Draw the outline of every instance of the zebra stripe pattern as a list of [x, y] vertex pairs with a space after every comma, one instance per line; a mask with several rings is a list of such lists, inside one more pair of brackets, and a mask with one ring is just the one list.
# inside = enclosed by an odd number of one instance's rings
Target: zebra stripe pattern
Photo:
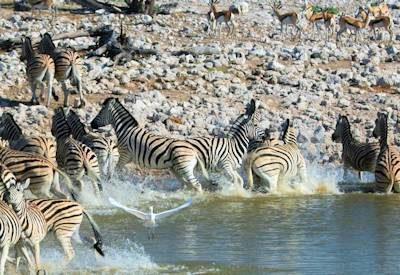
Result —
[[48, 33], [45, 33], [42, 38], [39, 45], [40, 53], [49, 55], [53, 58], [55, 65], [55, 77], [57, 81], [61, 83], [64, 94], [64, 106], [67, 107], [68, 103], [69, 92], [66, 85], [66, 80], [70, 80], [71, 85], [77, 87], [79, 94], [81, 107], [85, 105], [85, 100], [83, 96], [82, 86], [82, 82], [80, 74], [80, 69], [81, 63], [79, 55], [72, 49], [57, 49], [54, 44], [51, 37]]
[[119, 156], [118, 145], [116, 141], [113, 137], [107, 137], [103, 136], [98, 133], [94, 133], [86, 131], [85, 125], [81, 121], [78, 115], [73, 111], [69, 110], [67, 117], [67, 121], [74, 139], [78, 140], [91, 148], [95, 153], [98, 159], [99, 165], [101, 169], [102, 175], [108, 179], [111, 179], [113, 173], [119, 160]]
[[56, 148], [53, 140], [49, 138], [41, 136], [33, 137], [25, 137], [22, 132], [21, 128], [18, 126], [13, 117], [10, 113], [5, 113], [1, 116], [0, 125], [0, 137], [8, 141], [11, 149], [27, 152], [45, 157], [53, 163], [56, 164]]
[[7, 186], [15, 185], [17, 182], [17, 180], [15, 176], [4, 164], [0, 163], [0, 181], [1, 179], [0, 188], [0, 200], [3, 200], [3, 197], [5, 193], [7, 190]]
[[18, 216], [16, 214], [5, 202], [1, 200], [0, 203], [0, 246], [2, 249], [1, 253], [0, 266], [0, 275], [3, 275], [5, 271], [5, 266], [9, 251], [10, 248], [17, 244], [21, 236], [22, 231]]
[[0, 149], [0, 162], [4, 164], [16, 177], [18, 181], [24, 181], [29, 178], [31, 181], [30, 188], [29, 188], [32, 193], [37, 196], [53, 197], [53, 193], [56, 196], [65, 198], [66, 196], [60, 189], [58, 178], [58, 174], [61, 174], [65, 179], [68, 189], [73, 192], [70, 179], [51, 162], [45, 158], [28, 153], [14, 150], [4, 147]]
[[359, 172], [359, 177], [361, 181], [361, 172], [364, 171], [374, 172], [377, 158], [379, 153], [379, 143], [362, 143], [358, 141], [352, 136], [350, 126], [349, 119], [345, 116], [339, 115], [336, 125], [334, 133], [332, 135], [332, 139], [334, 142], [338, 142], [342, 143], [342, 159], [344, 166], [344, 178], [347, 178], [348, 173], [348, 169], [351, 168]]
[[286, 180], [298, 175], [303, 183], [306, 181], [306, 166], [305, 161], [298, 147], [293, 127], [290, 121], [286, 120], [284, 127], [283, 139], [284, 145], [279, 144], [274, 146], [264, 146], [257, 149], [250, 153], [246, 161], [246, 169], [248, 180], [248, 187], [253, 189], [255, 179], [257, 180], [257, 184], [256, 188], [263, 187], [268, 184], [268, 191], [272, 192], [276, 192], [279, 185], [283, 183]]
[[65, 116], [64, 112], [62, 108], [58, 108], [54, 111], [54, 115], [52, 121], [52, 127], [51, 132], [56, 137], [57, 143], [57, 151], [56, 155], [57, 161], [61, 169], [65, 170], [72, 180], [75, 186], [77, 186], [80, 192], [82, 189], [83, 181], [82, 181], [84, 174], [90, 177], [92, 181], [94, 190], [97, 196], [100, 196], [99, 191], [103, 189], [100, 180], [100, 172], [97, 158], [94, 152], [87, 146], [73, 139], [70, 135], [70, 129]]
[[379, 136], [380, 149], [375, 170], [376, 187], [377, 191], [382, 192], [388, 193], [393, 191], [399, 194], [400, 190], [400, 153], [395, 146], [388, 145], [388, 134], [387, 115], [383, 113], [378, 113], [378, 116], [375, 122], [375, 127], [373, 131], [373, 137], [378, 138]]
[[100, 111], [91, 123], [91, 128], [96, 129], [111, 124], [113, 127], [118, 140], [118, 144], [120, 155], [118, 166], [123, 166], [129, 162], [133, 162], [142, 168], [159, 169], [170, 168], [172, 167], [171, 156], [171, 145], [177, 140], [156, 135], [139, 126], [138, 123], [125, 107], [121, 104], [117, 98], [107, 98], [104, 102]]
[[47, 108], [50, 104], [51, 96], [53, 89], [53, 82], [55, 71], [55, 65], [53, 60], [50, 55], [44, 54], [35, 54], [33, 50], [31, 39], [28, 37], [26, 37], [22, 45], [21, 60], [26, 60], [26, 71], [28, 79], [31, 89], [32, 93], [32, 97], [31, 102], [34, 104], [39, 104], [38, 100], [36, 96], [36, 91], [38, 84], [43, 91], [44, 89], [44, 80], [47, 85], [47, 100], [46, 104]]
[[[7, 187], [7, 191], [4, 197], [5, 201], [11, 205], [13, 210], [17, 214], [21, 227], [23, 234], [24, 239], [28, 239], [31, 246], [33, 247], [35, 262], [34, 264], [30, 263], [31, 266], [34, 266], [36, 271], [39, 271], [41, 268], [40, 251], [40, 243], [46, 235], [47, 231], [45, 218], [41, 211], [34, 205], [29, 204], [25, 199], [23, 191], [28, 188], [29, 184], [29, 178], [23, 185], [19, 182], [13, 185]], [[25, 257], [29, 260], [29, 256]]]
[[[218, 137], [203, 137], [186, 139], [178, 145], [174, 145], [174, 157], [173, 159], [176, 164], [175, 171], [181, 177], [183, 181], [190, 184], [195, 187], [199, 186], [198, 180], [194, 177], [194, 169], [201, 168], [203, 175], [210, 181], [208, 177], [208, 172], [221, 171], [231, 180], [233, 184], [237, 184], [243, 187], [243, 180], [237, 170], [241, 167], [244, 158], [247, 152], [250, 141], [261, 138], [263, 132], [258, 128], [259, 118], [259, 112], [256, 112], [255, 100], [252, 100], [249, 105], [245, 113], [239, 116], [233, 124], [227, 136], [222, 138]], [[218, 182], [211, 180], [213, 184], [218, 184]]]
[[96, 241], [97, 242], [93, 246], [100, 255], [104, 256], [102, 249], [102, 239], [99, 228], [93, 219], [80, 204], [74, 201], [61, 199], [37, 199], [33, 200], [29, 200], [29, 203], [36, 206], [43, 214], [45, 218], [47, 231], [53, 231], [57, 239], [60, 243], [64, 251], [65, 257], [65, 265], [72, 260], [75, 254], [71, 241], [71, 237], [78, 232], [84, 213], [92, 227]]

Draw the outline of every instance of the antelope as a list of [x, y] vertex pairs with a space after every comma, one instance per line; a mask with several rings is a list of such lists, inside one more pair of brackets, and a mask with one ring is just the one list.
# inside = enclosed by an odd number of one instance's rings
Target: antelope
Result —
[[353, 31], [356, 33], [356, 40], [359, 40], [360, 31], [368, 26], [370, 18], [369, 17], [369, 12], [366, 12], [366, 17], [361, 19], [350, 16], [348, 16], [344, 15], [340, 17], [339, 22], [339, 30], [337, 34], [336, 40], [338, 41], [342, 33], [348, 30]]
[[285, 27], [285, 31], [287, 34], [287, 27], [288, 25], [292, 25], [296, 28], [300, 38], [301, 32], [301, 28], [297, 25], [299, 16], [296, 12], [280, 13], [279, 11], [282, 7], [281, 3], [273, 1], [270, 5], [274, 13], [277, 17], [280, 22], [281, 28], [281, 33], [283, 33], [284, 29], [283, 25], [287, 26]]
[[389, 16], [389, 10], [388, 6], [386, 2], [386, 0], [383, 1], [377, 5], [376, 6], [368, 5], [368, 9], [369, 13], [373, 15], [374, 17], [383, 16]]
[[219, 25], [219, 36], [221, 33], [222, 23], [225, 23], [228, 28], [228, 36], [232, 34], [234, 34], [235, 30], [236, 24], [234, 20], [234, 12], [231, 10], [227, 10], [217, 11], [216, 4], [218, 4], [220, 0], [210, 0], [209, 4], [210, 8], [210, 10], [207, 14], [207, 15], [209, 26], [210, 33], [215, 31], [218, 23]]
[[39, 9], [39, 17], [40, 15], [40, 8], [43, 7], [47, 7], [47, 8], [52, 14], [52, 20], [55, 18], [57, 11], [54, 0], [28, 0], [28, 4], [29, 3], [31, 7], [32, 16], [33, 18], [33, 13], [34, 9]]
[[325, 21], [324, 22], [325, 29], [327, 29], [328, 30], [327, 37], [329, 37], [329, 35], [334, 33], [336, 25], [336, 15], [328, 11], [314, 12], [313, 10], [313, 6], [310, 4], [306, 4], [305, 11], [305, 17], [310, 22], [308, 23], [313, 25], [313, 29], [315, 29], [316, 23], [317, 22], [321, 20]]
[[[392, 19], [389, 15], [387, 16], [383, 15], [385, 16], [380, 16], [373, 18], [375, 19], [370, 20], [368, 25], [371, 30], [373, 30], [374, 34], [374, 38], [377, 40], [378, 39], [376, 31], [380, 29], [384, 29], [389, 33], [391, 42], [393, 39], [393, 29], [392, 31], [393, 25]], [[364, 19], [366, 18], [367, 14], [365, 10], [360, 7], [356, 17], [360, 17]]]

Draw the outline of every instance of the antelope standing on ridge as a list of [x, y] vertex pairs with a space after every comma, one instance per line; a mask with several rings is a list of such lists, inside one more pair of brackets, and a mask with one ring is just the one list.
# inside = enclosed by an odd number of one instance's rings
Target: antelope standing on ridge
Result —
[[348, 31], [346, 30], [354, 31], [356, 35], [356, 39], [358, 42], [361, 30], [367, 27], [370, 21], [369, 12], [366, 12], [366, 17], [361, 19], [350, 16], [348, 16], [344, 15], [340, 17], [339, 22], [339, 30], [337, 34], [336, 40], [338, 41], [343, 32]]
[[309, 4], [306, 4], [305, 11], [304, 9], [306, 19], [309, 21], [309, 24], [312, 24], [314, 30], [317, 22], [323, 20], [325, 29], [327, 30], [327, 38], [335, 32], [336, 26], [336, 15], [328, 11], [324, 11], [316, 12], [313, 9], [313, 5]]
[[219, 36], [221, 33], [222, 24], [225, 23], [228, 28], [228, 36], [235, 33], [235, 30], [236, 24], [234, 20], [234, 12], [230, 10], [226, 10], [218, 11], [215, 4], [219, 4], [219, 0], [210, 0], [209, 2], [210, 10], [207, 14], [208, 21], [209, 25], [209, 32], [210, 34], [215, 32], [218, 23], [219, 27]]
[[281, 28], [281, 33], [283, 33], [284, 29], [284, 24], [285, 26], [285, 31], [287, 34], [287, 26], [290, 25], [294, 26], [297, 30], [297, 32], [300, 38], [301, 32], [301, 28], [297, 25], [299, 17], [297, 13], [295, 12], [280, 13], [279, 11], [282, 7], [281, 3], [273, 1], [270, 5], [274, 13], [277, 17], [280, 22]]
[[368, 9], [369, 13], [371, 13], [374, 17], [383, 16], [388, 16], [390, 15], [388, 6], [386, 2], [386, 0], [384, 0], [379, 4], [375, 6], [369, 5], [368, 4]]

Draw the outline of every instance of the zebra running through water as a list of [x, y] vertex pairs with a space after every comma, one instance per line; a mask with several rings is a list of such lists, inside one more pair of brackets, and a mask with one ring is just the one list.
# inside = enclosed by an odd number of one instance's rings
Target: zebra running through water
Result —
[[6, 185], [7, 190], [3, 198], [12, 208], [17, 215], [22, 228], [21, 227], [25, 244], [28, 239], [28, 243], [32, 246], [34, 254], [35, 263], [31, 263], [28, 250], [24, 247], [21, 248], [23, 253], [28, 261], [30, 266], [38, 272], [41, 270], [40, 247], [40, 243], [45, 237], [47, 232], [46, 227], [46, 221], [44, 216], [40, 209], [29, 203], [25, 198], [23, 191], [29, 187], [29, 178], [23, 184], [19, 182], [11, 185]]
[[400, 153], [396, 147], [388, 144], [388, 130], [387, 115], [383, 113], [378, 113], [377, 118], [375, 122], [375, 127], [373, 131], [373, 135], [375, 138], [379, 138], [380, 149], [377, 161], [375, 171], [376, 187], [376, 191], [388, 193], [393, 191], [399, 194], [400, 190]]
[[89, 177], [93, 185], [94, 191], [97, 197], [100, 197], [100, 190], [102, 190], [102, 185], [100, 179], [100, 172], [97, 158], [95, 153], [87, 146], [71, 137], [71, 132], [62, 107], [61, 107], [54, 110], [54, 115], [52, 119], [52, 126], [51, 131], [57, 142], [57, 150], [56, 157], [60, 168], [64, 170], [72, 180], [74, 185], [78, 188], [79, 194], [82, 190], [83, 182], [83, 176], [85, 175]]
[[255, 180], [257, 180], [257, 184], [256, 188], [261, 187], [260, 185], [268, 185], [268, 192], [276, 192], [279, 186], [286, 180], [298, 175], [302, 184], [307, 181], [306, 165], [305, 160], [298, 147], [292, 122], [287, 118], [284, 125], [283, 135], [282, 139], [285, 144], [276, 144], [273, 146], [262, 146], [249, 153], [249, 154], [246, 160], [245, 169], [248, 179], [248, 188], [253, 189]]
[[99, 164], [100, 168], [103, 178], [110, 180], [112, 176], [118, 162], [119, 158], [118, 144], [116, 140], [112, 137], [105, 137], [99, 133], [87, 132], [85, 125], [81, 121], [79, 117], [72, 109], [67, 112], [67, 121], [72, 133], [73, 138], [77, 140], [90, 147], [95, 153], [98, 159]]
[[174, 152], [173, 159], [176, 164], [175, 170], [178, 177], [182, 177], [182, 181], [197, 185], [199, 182], [194, 174], [195, 170], [200, 168], [204, 177], [214, 185], [218, 185], [219, 180], [211, 179], [208, 174], [217, 172], [221, 172], [230, 179], [233, 185], [243, 187], [243, 180], [238, 171], [242, 164], [251, 141], [258, 139], [263, 135], [263, 132], [258, 126], [260, 119], [260, 112], [256, 108], [256, 103], [253, 98], [247, 107], [245, 113], [240, 115], [235, 121], [231, 127], [226, 137], [208, 137], [188, 138], [174, 146]]
[[336, 124], [334, 133], [332, 135], [332, 141], [339, 143], [342, 143], [342, 160], [344, 167], [344, 179], [347, 179], [349, 173], [349, 169], [351, 168], [358, 172], [359, 178], [361, 181], [361, 172], [363, 171], [374, 172], [377, 158], [379, 153], [380, 148], [379, 143], [362, 143], [358, 141], [352, 136], [350, 124], [347, 116], [339, 115]]
[[[47, 99], [46, 104], [47, 108], [50, 105], [51, 95], [53, 91], [53, 82], [55, 71], [55, 65], [53, 60], [50, 55], [44, 54], [38, 54], [34, 53], [31, 40], [29, 37], [25, 37], [25, 38], [22, 44], [22, 51], [20, 57], [21, 61], [26, 61], [26, 71], [32, 94], [31, 103], [35, 104], [39, 104], [36, 94], [36, 90], [39, 84], [42, 91], [42, 95], [45, 85], [43, 81], [47, 82]], [[57, 102], [58, 97], [53, 93], [53, 96]]]
[[54, 195], [63, 198], [68, 197], [60, 190], [59, 175], [62, 175], [65, 180], [64, 182], [67, 186], [68, 191], [73, 194], [74, 190], [72, 186], [71, 181], [67, 175], [61, 171], [49, 160], [43, 157], [20, 151], [10, 149], [6, 147], [0, 147], [0, 162], [4, 164], [16, 177], [18, 181], [24, 181], [29, 178], [31, 182], [29, 188], [33, 195], [38, 196], [53, 197]]
[[[93, 246], [96, 251], [101, 255], [104, 256], [104, 252], [102, 250], [102, 245], [103, 243], [101, 234], [99, 229], [93, 218], [91, 216], [80, 204], [74, 201], [62, 199], [34, 199], [28, 200], [28, 203], [38, 208], [44, 216], [46, 223], [46, 232], [53, 231], [56, 238], [60, 243], [64, 251], [65, 257], [65, 265], [73, 259], [75, 252], [72, 246], [71, 238], [74, 234], [78, 234], [79, 228], [84, 215], [86, 216], [92, 228], [96, 242]], [[0, 200], [3, 200], [4, 195], [7, 191], [7, 187], [16, 185], [17, 180], [13, 173], [4, 165], [0, 163]]]
[[11, 149], [22, 151], [42, 156], [46, 158], [56, 165], [56, 148], [54, 142], [51, 138], [45, 137], [41, 135], [30, 137], [25, 137], [20, 127], [18, 126], [13, 117], [10, 113], [3, 113], [0, 120], [0, 138], [7, 140]]
[[61, 83], [64, 94], [64, 107], [68, 106], [69, 91], [66, 85], [66, 81], [70, 80], [71, 85], [77, 87], [79, 95], [80, 101], [80, 107], [84, 107], [86, 102], [84, 98], [82, 89], [84, 88], [82, 84], [80, 73], [81, 60], [77, 52], [70, 48], [66, 49], [57, 49], [49, 33], [45, 33], [42, 37], [39, 45], [40, 51], [43, 54], [49, 55], [53, 58], [55, 65], [55, 77], [57, 81]]

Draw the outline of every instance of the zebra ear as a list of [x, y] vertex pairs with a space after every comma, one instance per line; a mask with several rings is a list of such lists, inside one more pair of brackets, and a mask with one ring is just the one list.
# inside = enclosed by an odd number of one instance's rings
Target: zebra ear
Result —
[[24, 184], [21, 184], [21, 186], [24, 190], [28, 188], [30, 184], [30, 178], [28, 178], [26, 179]]
[[255, 111], [256, 107], [255, 101], [253, 98], [250, 103], [246, 109], [246, 114], [249, 115], [253, 115]]

